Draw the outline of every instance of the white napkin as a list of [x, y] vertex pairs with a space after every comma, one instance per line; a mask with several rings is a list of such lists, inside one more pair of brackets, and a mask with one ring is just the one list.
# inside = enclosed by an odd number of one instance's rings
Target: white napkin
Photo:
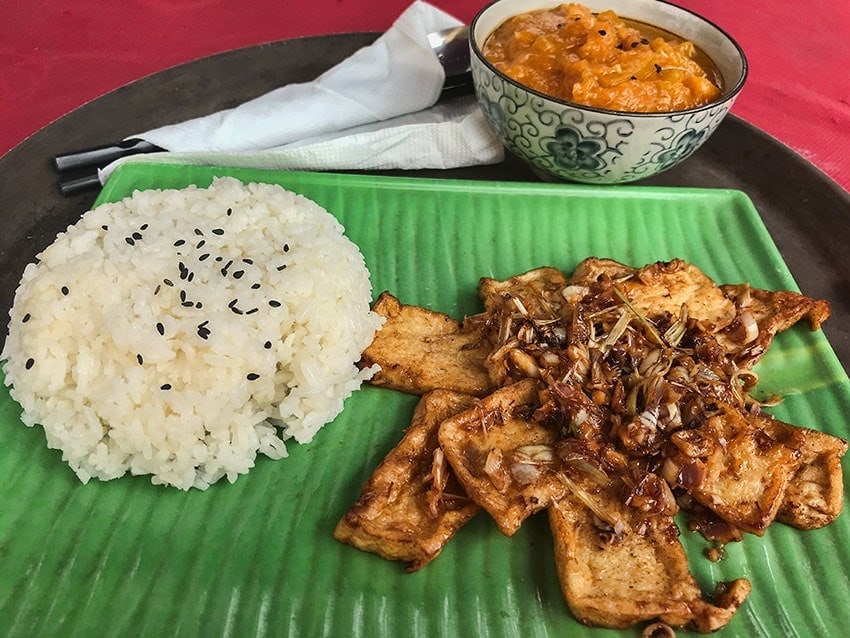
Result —
[[503, 148], [477, 106], [473, 97], [450, 100], [435, 106], [445, 81], [444, 71], [428, 42], [427, 33], [462, 24], [457, 19], [422, 0], [415, 0], [376, 42], [358, 51], [311, 82], [284, 86], [236, 107], [199, 118], [129, 136], [144, 139], [169, 152], [137, 155], [114, 162], [100, 172], [101, 182], [123, 161], [163, 162], [296, 170], [393, 169], [445, 168], [495, 163], [504, 158]]

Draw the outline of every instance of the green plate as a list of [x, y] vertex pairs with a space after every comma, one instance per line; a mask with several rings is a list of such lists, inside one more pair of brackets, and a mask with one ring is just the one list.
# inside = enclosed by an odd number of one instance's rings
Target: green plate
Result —
[[[221, 481], [204, 492], [156, 487], [144, 476], [81, 485], [56, 451], [47, 449], [41, 429], [22, 426], [19, 408], [2, 389], [0, 402], [0, 635], [7, 636], [475, 636], [637, 636], [640, 632], [586, 628], [573, 620], [558, 587], [546, 515], [533, 517], [512, 539], [504, 538], [483, 513], [460, 531], [436, 561], [418, 573], [336, 542], [331, 531], [379, 460], [397, 443], [417, 398], [366, 386], [350, 398], [343, 413], [308, 445], [289, 444], [290, 457], [279, 462], [259, 457], [255, 468], [232, 485]], [[116, 171], [98, 201], [116, 200], [139, 188], [208, 185], [215, 175], [233, 175], [245, 181], [271, 181], [312, 198], [336, 215], [365, 255], [375, 294], [387, 288], [407, 303], [424, 305], [459, 317], [479, 311], [475, 286], [480, 276], [506, 277], [544, 264], [570, 271], [586, 255], [606, 256], [636, 265], [677, 257], [691, 260], [719, 282], [749, 282], [759, 287], [795, 289], [795, 283], [748, 197], [735, 191], [473, 182], [130, 164]], [[703, 558], [704, 540], [686, 531], [682, 536], [698, 581], [709, 592], [717, 579], [750, 578], [754, 591], [723, 636], [832, 636], [850, 627], [850, 519], [846, 513], [824, 530], [801, 532], [776, 523], [763, 538], [751, 537], [728, 547], [725, 559], [716, 565]], [[772, 412], [784, 420], [846, 436], [845, 414], [850, 413], [850, 382], [823, 334], [800, 325], [780, 335], [759, 368], [762, 391], [783, 393], [787, 399]]]

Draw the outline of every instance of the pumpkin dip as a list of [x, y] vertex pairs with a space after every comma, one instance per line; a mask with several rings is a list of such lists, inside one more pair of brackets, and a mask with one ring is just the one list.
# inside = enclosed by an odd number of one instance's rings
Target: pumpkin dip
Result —
[[[648, 25], [626, 22], [611, 10], [595, 14], [584, 5], [571, 3], [517, 15], [507, 20], [488, 37], [483, 49], [484, 56], [499, 70], [524, 86], [563, 100], [611, 110], [634, 112], [665, 112], [682, 110], [704, 105], [720, 96], [719, 81], [712, 81], [706, 69], [697, 62], [699, 54], [694, 44]], [[703, 64], [709, 69], [710, 60]]]

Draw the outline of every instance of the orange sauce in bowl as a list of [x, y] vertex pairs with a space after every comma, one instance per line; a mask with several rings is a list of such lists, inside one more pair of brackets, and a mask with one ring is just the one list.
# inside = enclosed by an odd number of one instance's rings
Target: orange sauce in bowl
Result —
[[718, 98], [721, 93], [719, 75], [710, 60], [691, 43], [650, 25], [624, 20], [610, 10], [595, 14], [583, 5], [571, 3], [514, 16], [498, 27], [484, 42], [483, 54], [497, 69], [524, 86], [563, 100], [593, 107], [626, 112], [670, 112], [701, 106]]

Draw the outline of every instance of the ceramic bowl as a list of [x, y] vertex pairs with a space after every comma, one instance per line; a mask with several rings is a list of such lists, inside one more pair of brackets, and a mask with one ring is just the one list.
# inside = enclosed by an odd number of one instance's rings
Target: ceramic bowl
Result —
[[488, 121], [508, 150], [525, 160], [541, 176], [595, 184], [627, 183], [653, 176], [682, 162], [704, 143], [725, 117], [744, 84], [747, 74], [746, 58], [739, 45], [720, 28], [694, 13], [659, 0], [586, 0], [580, 2], [595, 12], [611, 9], [620, 17], [653, 25], [691, 41], [712, 59], [722, 77], [722, 95], [715, 101], [697, 108], [667, 113], [639, 113], [605, 110], [560, 100], [526, 87], [507, 77], [484, 58], [482, 49], [487, 36], [507, 19], [520, 13], [562, 5], [558, 0], [496, 0], [482, 9], [472, 21], [470, 42], [472, 75], [477, 99]]

